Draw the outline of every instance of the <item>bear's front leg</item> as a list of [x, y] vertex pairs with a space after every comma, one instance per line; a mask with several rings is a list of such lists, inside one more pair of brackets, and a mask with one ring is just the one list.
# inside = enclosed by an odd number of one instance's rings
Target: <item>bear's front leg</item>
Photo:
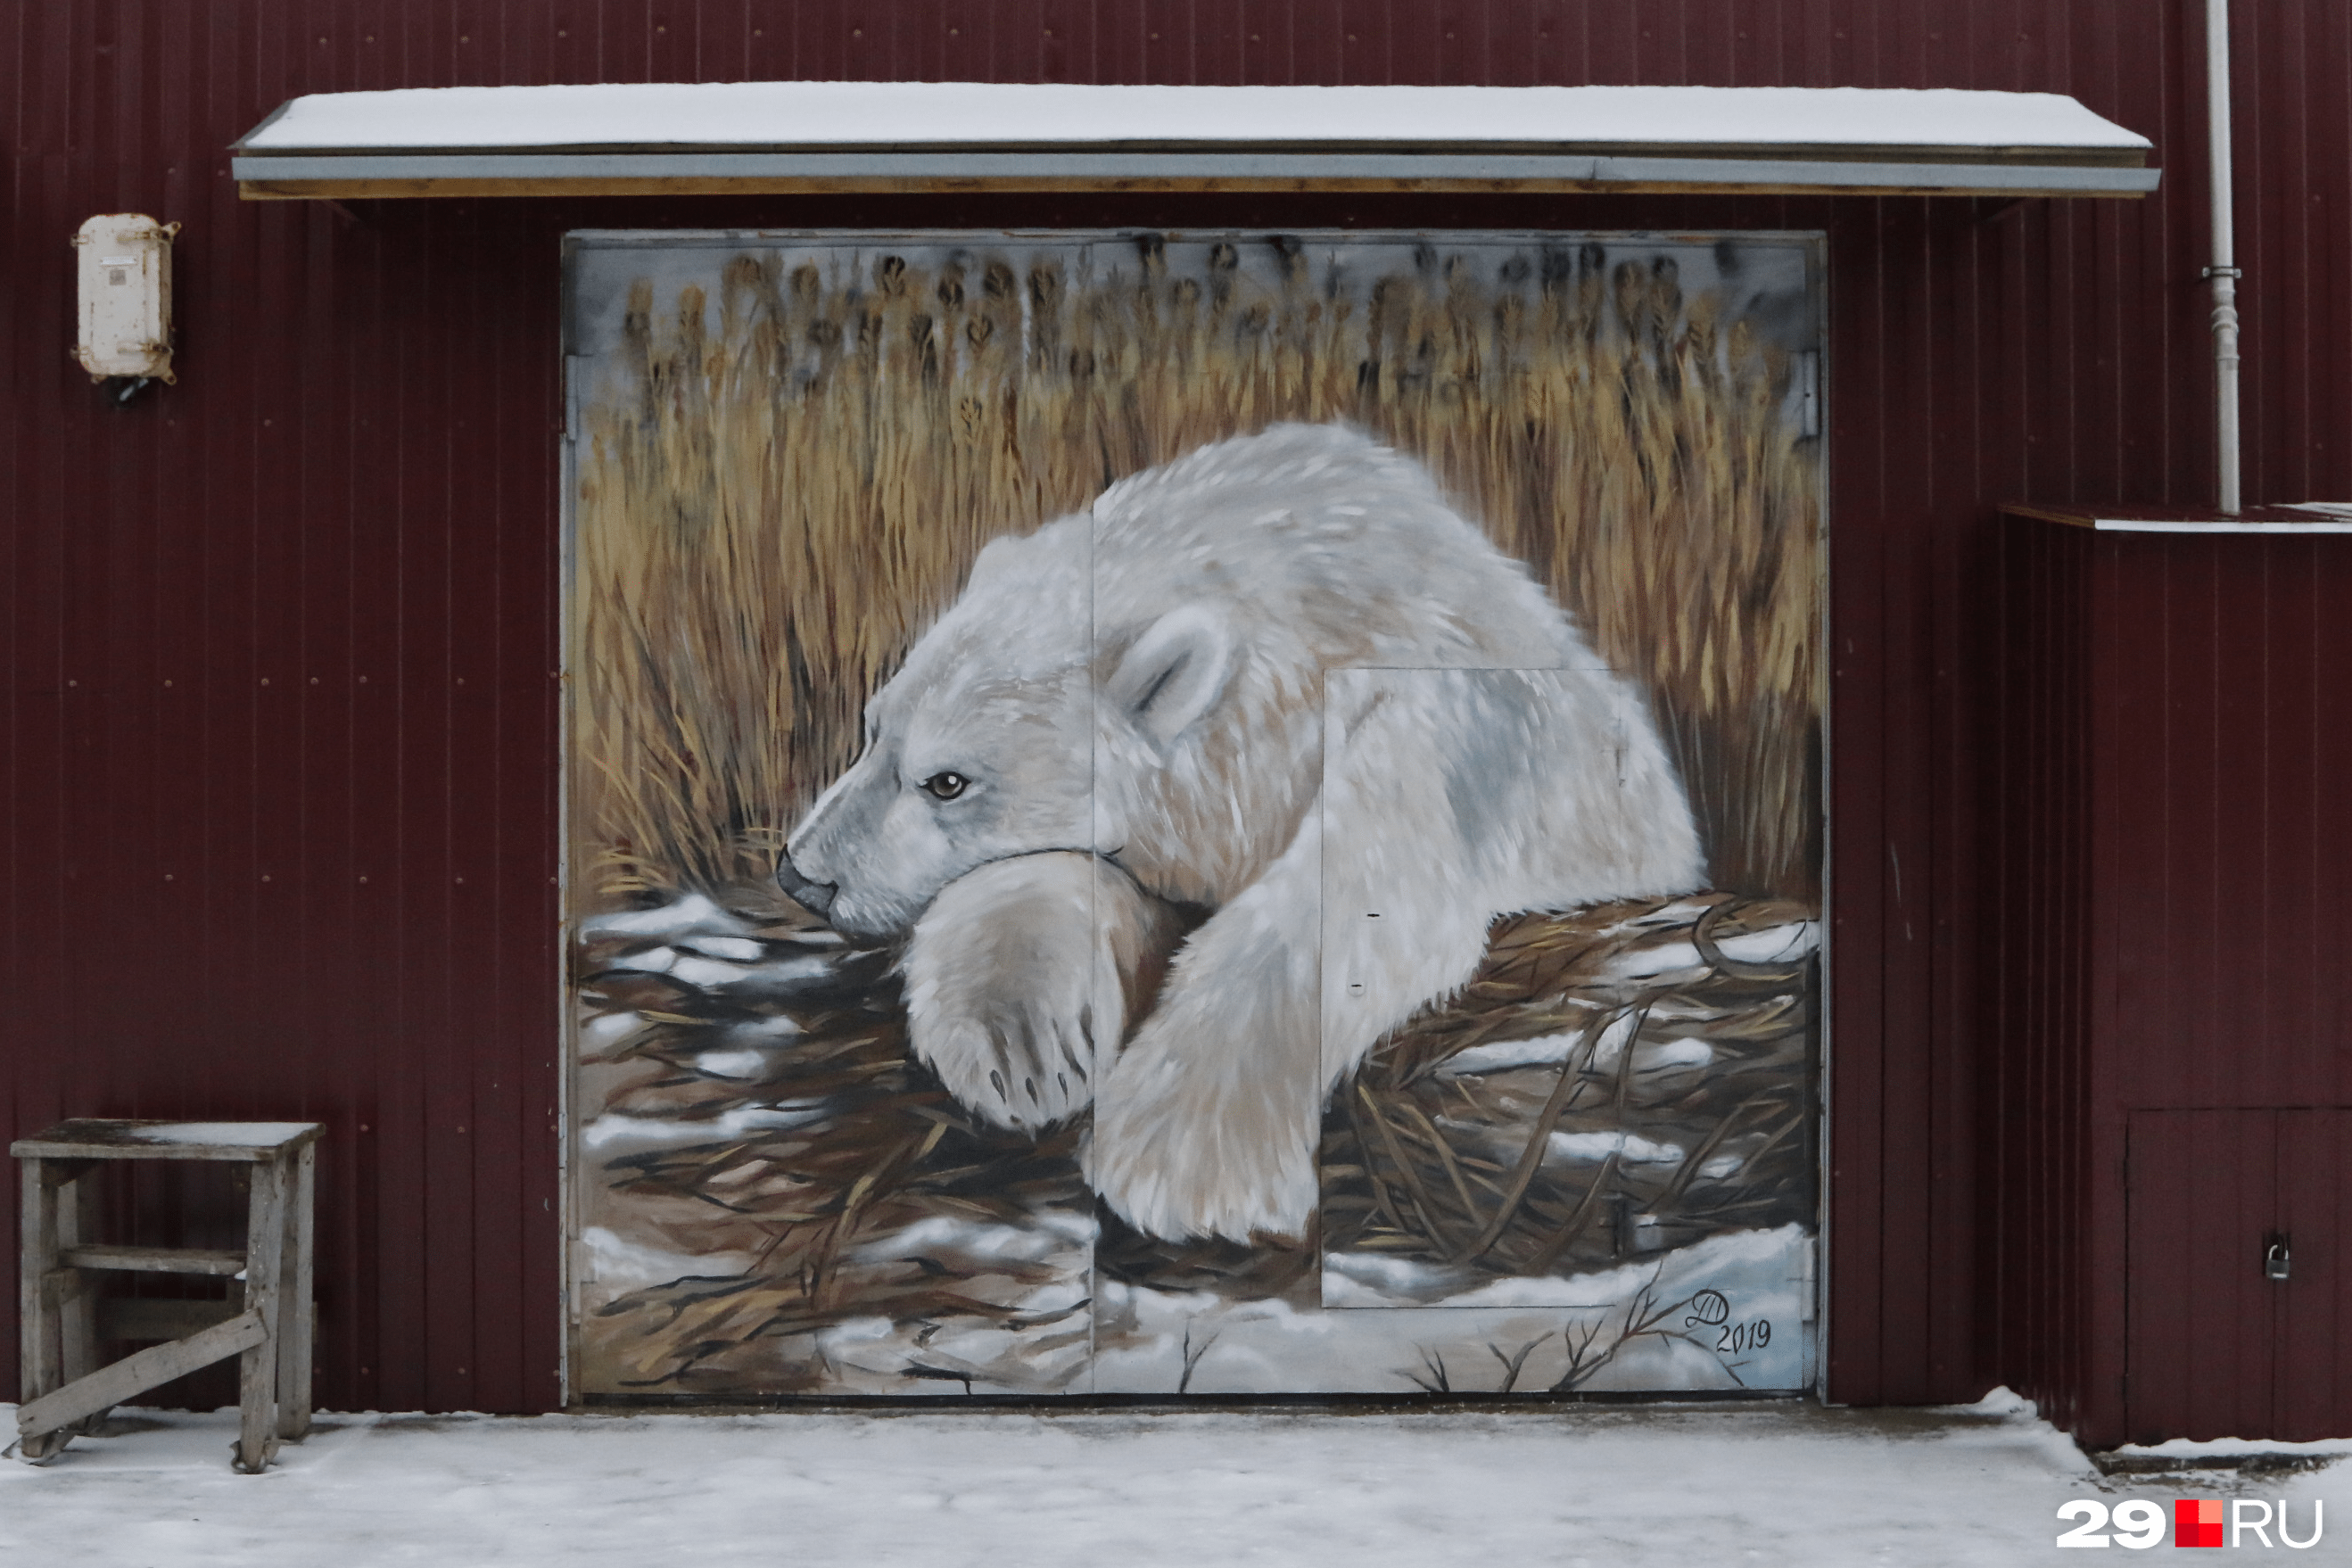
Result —
[[1174, 960], [1158, 1005], [1104, 1073], [1097, 1094], [1088, 1176], [1097, 1194], [1128, 1222], [1147, 1234], [1174, 1240], [1213, 1235], [1244, 1242], [1256, 1233], [1302, 1235], [1318, 1201], [1314, 1153], [1322, 1097], [1317, 1012], [1318, 844], [1313, 818], [1267, 874], [1202, 924]]
[[1048, 852], [990, 862], [945, 887], [916, 923], [904, 961], [912, 1049], [959, 1101], [989, 1122], [1033, 1132], [1084, 1110], [1092, 1098], [1097, 1047], [1105, 1057], [1119, 1044], [1126, 1019], [1147, 1006], [1181, 929], [1172, 908], [1145, 893], [1123, 872], [1087, 853]]
[[1261, 879], [1204, 922], [1177, 955], [1158, 1006], [1103, 1076], [1097, 1094], [1090, 1174], [1097, 1194], [1139, 1230], [1165, 1238], [1303, 1235], [1319, 1199], [1315, 1154], [1327, 1095], [1352, 1074], [1382, 1035], [1471, 979], [1484, 952], [1489, 913], [1475, 886], [1441, 873], [1412, 879], [1398, 868], [1444, 868], [1462, 858], [1446, 846], [1452, 819], [1431, 809], [1391, 810], [1380, 833], [1353, 830], [1327, 859], [1323, 817], [1359, 821], [1361, 792], [1345, 779]]

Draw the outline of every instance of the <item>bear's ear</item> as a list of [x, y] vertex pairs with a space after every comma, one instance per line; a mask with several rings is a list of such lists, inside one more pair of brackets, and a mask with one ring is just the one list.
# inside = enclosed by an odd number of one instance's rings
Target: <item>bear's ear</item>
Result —
[[1212, 606], [1193, 605], [1167, 613], [1142, 634], [1125, 654], [1103, 693], [1104, 700], [1118, 706], [1156, 744], [1166, 745], [1204, 715], [1222, 695], [1233, 671], [1235, 649], [1225, 617]]

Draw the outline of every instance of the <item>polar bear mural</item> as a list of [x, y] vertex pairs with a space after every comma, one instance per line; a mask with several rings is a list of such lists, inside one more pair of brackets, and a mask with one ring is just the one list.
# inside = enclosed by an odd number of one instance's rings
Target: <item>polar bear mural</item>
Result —
[[1287, 425], [1206, 447], [1109, 486], [1087, 511], [988, 545], [961, 593], [867, 705], [865, 749], [793, 831], [776, 875], [786, 890], [849, 935], [904, 940], [912, 1047], [962, 1104], [999, 1125], [1034, 1131], [1094, 1107], [1088, 1180], [1139, 1230], [1166, 1238], [1300, 1234], [1317, 1205], [1316, 1141], [1324, 1102], [1384, 1034], [1471, 978], [1496, 916], [1696, 889], [1706, 882], [1703, 852], [1684, 789], [1641, 695], [1600, 663], [1568, 615], [1444, 500], [1419, 463], [1343, 426]]

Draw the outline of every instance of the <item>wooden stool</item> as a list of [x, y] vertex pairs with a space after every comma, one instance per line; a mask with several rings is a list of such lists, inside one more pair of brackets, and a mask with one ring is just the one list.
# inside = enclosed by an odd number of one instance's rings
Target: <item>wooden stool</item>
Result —
[[[19, 1455], [35, 1463], [49, 1459], [124, 1399], [240, 1352], [241, 1432], [234, 1451], [234, 1468], [253, 1475], [266, 1468], [281, 1440], [299, 1440], [310, 1426], [314, 1144], [325, 1129], [317, 1123], [71, 1120], [11, 1144], [11, 1153], [22, 1163], [21, 1404], [16, 1415]], [[88, 1179], [105, 1160], [244, 1161], [252, 1166], [245, 1251], [109, 1246], [95, 1240], [96, 1183]], [[187, 1332], [187, 1317], [215, 1321], [100, 1368], [94, 1361], [100, 1338], [95, 1274], [103, 1270], [226, 1276], [243, 1284], [242, 1302], [184, 1304], [180, 1321], [160, 1335], [123, 1323], [120, 1337], [141, 1338]], [[179, 1310], [181, 1302], [137, 1304]]]

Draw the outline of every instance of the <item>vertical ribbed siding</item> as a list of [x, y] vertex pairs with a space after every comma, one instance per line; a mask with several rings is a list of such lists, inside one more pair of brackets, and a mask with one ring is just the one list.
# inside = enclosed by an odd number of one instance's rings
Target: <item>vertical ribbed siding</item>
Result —
[[[1998, 711], [1991, 725], [1994, 933], [1985, 1100], [1987, 1365], [2095, 1446], [2180, 1436], [2312, 1436], [2343, 1396], [2330, 1339], [2347, 1309], [2347, 1275], [2333, 1270], [2344, 1215], [2323, 1164], [2352, 1101], [2352, 972], [2329, 955], [2328, 899], [2352, 851], [2352, 826], [2329, 807], [2328, 784], [2352, 768], [2352, 635], [2330, 608], [2352, 594], [2352, 538], [2101, 533], [2017, 520], [2000, 536]], [[2264, 1285], [2254, 1267], [2269, 1228], [2294, 1229], [2298, 1253], [2319, 1261], [2287, 1292]], [[2273, 1178], [2293, 1163], [2273, 1132], [2297, 1126], [2300, 1176]]]
[[[2352, 848], [2352, 826], [2336, 805], [2336, 784], [2352, 771], [2352, 636], [2338, 607], [2352, 595], [2352, 539], [2106, 536], [2095, 550], [2103, 647], [2092, 701], [2106, 771], [2092, 791], [2103, 846], [2093, 922], [2104, 960], [2089, 1005], [2092, 1146], [2100, 1152], [2085, 1240], [2091, 1290], [2087, 1429], [2103, 1437], [2216, 1434], [2245, 1409], [2267, 1413], [2263, 1436], [2308, 1438], [2323, 1423], [2312, 1404], [2344, 1397], [2324, 1346], [2343, 1308], [2346, 1275], [2326, 1275], [2345, 1235], [2339, 1212], [2311, 1213], [2297, 1232], [2300, 1253], [2316, 1261], [2290, 1289], [2256, 1292], [2277, 1315], [2279, 1404], [2257, 1386], [2242, 1410], [2225, 1380], [2164, 1352], [2141, 1322], [2219, 1312], [2252, 1272], [2264, 1230], [2325, 1191], [2279, 1185], [2271, 1209], [2200, 1227], [2169, 1213], [2157, 1173], [2140, 1169], [2142, 1130], [2191, 1124], [2207, 1129], [2192, 1158], [2219, 1171], [2270, 1158], [2273, 1108], [2298, 1125], [2352, 1100], [2352, 971], [2333, 952], [2332, 910]], [[2126, 1295], [2121, 1236], [2143, 1237], [2148, 1203], [2176, 1238], [2169, 1251], [2134, 1251]], [[2105, 1161], [2129, 1143], [2129, 1194]]]
[[2337, 535], [2295, 539], [2126, 538], [2101, 542], [2115, 595], [2117, 650], [2103, 698], [2115, 704], [2119, 786], [2111, 806], [2118, 834], [2141, 849], [2116, 866], [2118, 968], [2115, 1030], [2132, 1046], [2126, 1101], [2149, 1107], [2352, 1103], [2352, 1056], [2342, 1030], [2352, 1016], [2352, 970], [2336, 959], [2330, 914], [2352, 836], [2336, 793], [2352, 767], [2352, 643], [2342, 607], [2352, 594], [2352, 541]]
[[2005, 520], [1993, 544], [1986, 660], [1997, 678], [1985, 727], [1987, 877], [1979, 894], [2001, 917], [1983, 935], [1983, 1058], [1974, 1065], [1982, 1148], [1979, 1185], [1983, 1366], [2069, 1428], [2081, 1417], [2088, 1370], [2086, 1224], [2092, 1152], [2087, 1105], [2094, 983], [2095, 777], [2105, 777], [2093, 725], [2095, 625], [2090, 532], [2034, 521]]
[[[554, 704], [558, 237], [568, 226], [903, 225], [1822, 227], [1831, 231], [1834, 883], [1832, 1387], [1854, 1402], [1968, 1397], [2000, 1371], [2010, 1340], [1991, 1324], [1981, 1120], [1996, 947], [2020, 917], [1988, 870], [1995, 751], [1985, 595], [1998, 498], [2195, 502], [2210, 489], [2196, 6], [2095, 0], [1437, 4], [660, 4], [242, 5], [26, 0], [0, 31], [11, 247], [0, 353], [7, 411], [5, 819], [11, 1041], [0, 1071], [0, 1117], [20, 1131], [68, 1113], [319, 1116], [332, 1127], [321, 1158], [325, 1404], [539, 1409], [556, 1397]], [[2158, 141], [2165, 190], [2139, 205], [1665, 198], [1018, 198], [238, 205], [219, 148], [297, 91], [449, 83], [844, 77], [1197, 82], [1614, 82], [1969, 87], [2064, 91]], [[2250, 498], [2352, 495], [2352, 26], [2336, 0], [2273, 0], [2237, 8]], [[178, 220], [183, 384], [110, 414], [66, 360], [72, 310], [67, 235], [89, 213], [120, 208]]]

